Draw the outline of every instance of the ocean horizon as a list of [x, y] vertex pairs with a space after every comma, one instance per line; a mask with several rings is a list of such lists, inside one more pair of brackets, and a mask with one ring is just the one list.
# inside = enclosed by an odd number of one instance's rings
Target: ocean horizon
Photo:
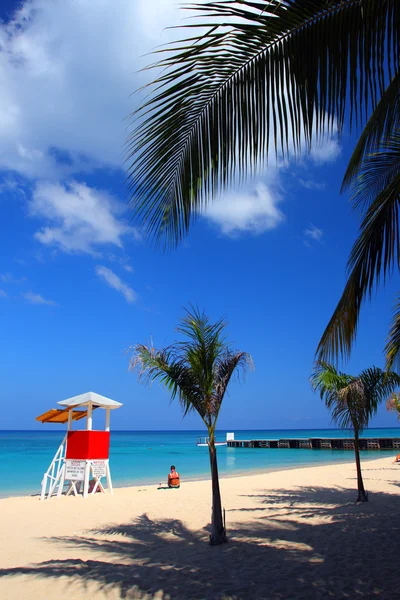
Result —
[[[175, 465], [180, 473], [182, 482], [210, 477], [208, 448], [195, 446], [197, 438], [206, 436], [205, 430], [113, 430], [111, 434], [110, 451], [110, 466], [114, 488], [138, 485], [154, 485], [165, 481], [171, 464]], [[0, 497], [39, 494], [43, 476], [65, 434], [65, 430], [50, 431], [26, 430], [0, 430], [0, 462], [1, 466]], [[354, 452], [345, 450], [274, 449], [230, 448], [218, 446], [218, 464], [220, 476], [223, 477], [299, 467], [354, 461]], [[233, 431], [236, 439], [275, 439], [295, 437], [352, 437], [352, 431], [333, 428], [314, 429], [217, 430], [216, 441], [225, 441], [227, 431]], [[400, 437], [400, 427], [365, 429], [363, 437]], [[395, 454], [395, 450], [362, 451], [362, 461]]]

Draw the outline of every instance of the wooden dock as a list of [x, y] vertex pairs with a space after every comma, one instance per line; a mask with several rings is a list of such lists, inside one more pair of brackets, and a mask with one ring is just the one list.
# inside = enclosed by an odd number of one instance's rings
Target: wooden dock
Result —
[[[289, 439], [285, 438], [283, 439], [264, 439], [242, 440], [231, 440], [227, 441], [227, 446], [231, 448], [276, 448], [299, 449], [340, 450], [354, 450], [354, 438], [303, 438]], [[359, 444], [360, 450], [400, 450], [400, 438], [359, 438]]]

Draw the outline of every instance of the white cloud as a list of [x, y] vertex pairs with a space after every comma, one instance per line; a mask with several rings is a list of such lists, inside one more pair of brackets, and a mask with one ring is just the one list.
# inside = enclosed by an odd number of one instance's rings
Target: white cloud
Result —
[[[124, 224], [107, 194], [78, 183], [60, 184], [95, 169], [106, 167], [120, 169], [123, 165], [123, 147], [129, 128], [126, 118], [136, 107], [140, 97], [130, 94], [155, 74], [138, 73], [139, 69], [149, 63], [148, 51], [182, 33], [165, 29], [169, 25], [177, 25], [186, 15], [173, 0], [83, 0], [71, 3], [60, 0], [25, 0], [11, 22], [0, 24], [0, 78], [2, 85], [0, 100], [0, 170], [12, 170], [28, 178], [44, 180], [36, 186], [30, 206], [32, 214], [49, 221], [35, 235], [42, 244], [58, 247], [69, 252], [85, 252], [96, 256], [103, 245], [122, 246], [124, 235], [136, 235], [136, 231]], [[285, 219], [278, 205], [282, 198], [275, 187], [264, 182], [253, 184], [243, 191], [226, 194], [207, 208], [206, 216], [218, 225], [223, 233], [231, 235], [243, 232], [258, 234], [276, 227]], [[338, 141], [329, 138], [314, 146], [309, 157], [316, 165], [334, 160], [340, 152]]]
[[341, 147], [338, 141], [335, 137], [330, 137], [314, 143], [311, 149], [310, 154], [311, 159], [318, 165], [320, 165], [333, 162], [337, 159], [341, 152]]
[[20, 195], [23, 197], [25, 196], [25, 192], [20, 182], [14, 177], [8, 176], [0, 183], [0, 195], [6, 192], [9, 193], [15, 193]]
[[8, 297], [7, 293], [3, 290], [0, 289], [0, 298], [6, 298]]
[[0, 100], [0, 169], [14, 170], [30, 178], [60, 179], [104, 165], [118, 168], [122, 166], [127, 123], [124, 119], [130, 114], [138, 100], [130, 95], [144, 80], [145, 75], [136, 73], [149, 60], [144, 55], [172, 35], [164, 27], [179, 23], [176, 5], [170, 0], [107, 0], [68, 2], [61, 0], [26, 0], [9, 23], [0, 23], [0, 78], [2, 85]]
[[223, 234], [232, 235], [245, 232], [253, 234], [260, 234], [268, 230], [276, 228], [285, 218], [283, 214], [279, 209], [277, 205], [281, 202], [282, 198], [280, 194], [273, 186], [258, 182], [253, 186], [237, 193], [229, 193], [216, 200], [206, 208], [205, 216], [219, 226]]
[[[180, 24], [188, 15], [172, 0], [82, 0], [72, 3], [61, 0], [25, 0], [14, 14], [13, 21], [0, 24], [0, 79], [2, 83], [2, 92], [0, 96], [0, 169], [14, 170], [30, 178], [58, 179], [65, 178], [105, 165], [118, 168], [123, 164], [123, 147], [127, 133], [127, 117], [136, 107], [140, 97], [130, 95], [155, 73], [137, 72], [149, 62], [148, 52], [163, 43], [182, 34], [179, 30], [171, 30], [167, 26]], [[333, 160], [341, 149], [334, 139], [325, 139], [312, 150], [311, 155], [316, 162]]]
[[323, 235], [323, 231], [317, 227], [313, 225], [311, 225], [311, 226], [303, 231], [304, 235], [308, 238], [318, 242], [322, 240], [321, 239]]
[[40, 182], [35, 187], [30, 204], [30, 212], [32, 216], [39, 217], [50, 223], [36, 232], [35, 236], [42, 244], [55, 246], [67, 252], [81, 252], [97, 255], [99, 245], [113, 245], [121, 248], [123, 235], [137, 236], [136, 230], [125, 223], [120, 216], [122, 208], [120, 204], [107, 193], [93, 189], [81, 183], [73, 182], [65, 186], [58, 183]]
[[45, 305], [52, 306], [57, 306], [57, 303], [51, 300], [46, 299], [42, 296], [29, 291], [30, 292], [22, 293], [21, 296], [31, 304]]
[[134, 273], [134, 270], [132, 266], [127, 264], [124, 264], [123, 267], [126, 271], [130, 273]]
[[8, 273], [0, 273], [0, 281], [4, 282], [5, 283], [18, 284], [23, 283], [27, 281], [27, 277], [16, 277], [10, 273], [6, 272]]
[[330, 136], [326, 136], [314, 142], [309, 153], [303, 155], [297, 159], [270, 158], [268, 168], [259, 170], [256, 176], [255, 182], [246, 184], [240, 191], [222, 194], [220, 198], [214, 199], [204, 211], [204, 215], [218, 226], [223, 234], [231, 236], [245, 233], [257, 235], [276, 228], [285, 221], [285, 215], [278, 205], [283, 202], [285, 195], [285, 175], [292, 175], [297, 182], [306, 189], [321, 190], [325, 188], [326, 184], [310, 178], [306, 179], [297, 176], [298, 169], [303, 170], [312, 166], [313, 172], [327, 162], [333, 162], [342, 150], [337, 140], [337, 133], [335, 129]]
[[311, 179], [304, 179], [300, 177], [297, 179], [301, 186], [307, 189], [314, 190], [322, 190], [326, 188], [326, 183], [324, 182], [315, 181]]
[[134, 303], [137, 299], [137, 295], [135, 291], [125, 283], [110, 269], [104, 266], [98, 265], [96, 268], [96, 274], [107, 283], [110, 287], [114, 289], [123, 295], [125, 299], [128, 303]]

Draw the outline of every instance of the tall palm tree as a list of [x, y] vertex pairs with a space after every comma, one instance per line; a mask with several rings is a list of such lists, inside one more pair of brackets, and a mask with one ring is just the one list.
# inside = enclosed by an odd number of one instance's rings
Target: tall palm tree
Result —
[[391, 393], [400, 383], [400, 376], [393, 372], [385, 372], [378, 368], [374, 367], [364, 370], [356, 377], [337, 371], [333, 365], [323, 361], [318, 361], [311, 377], [311, 383], [314, 391], [319, 391], [321, 397], [332, 414], [332, 418], [340, 428], [352, 428], [354, 433], [354, 445], [357, 476], [358, 493], [357, 502], [365, 502], [369, 499], [365, 490], [362, 475], [359, 448], [359, 436], [367, 425], [372, 415], [376, 413], [379, 403]]
[[[158, 61], [153, 65], [157, 72], [149, 94], [135, 115], [137, 124], [128, 142], [128, 171], [132, 193], [131, 200], [135, 215], [149, 236], [162, 244], [175, 245], [185, 236], [192, 221], [220, 190], [243, 179], [265, 165], [271, 152], [279, 156], [310, 148], [312, 142], [335, 130], [341, 133], [347, 115], [350, 125], [358, 125], [371, 115], [349, 167], [352, 173], [376, 140], [399, 123], [400, 55], [400, 2], [396, 0], [219, 0], [206, 2], [202, 0], [185, 7], [197, 11], [198, 18], [184, 27], [190, 36], [157, 51]], [[345, 309], [338, 315], [345, 320]]]
[[177, 330], [186, 338], [161, 350], [157, 350], [151, 346], [137, 344], [132, 349], [130, 368], [138, 370], [139, 379], [149, 383], [155, 380], [160, 381], [169, 392], [172, 399], [178, 397], [185, 415], [192, 411], [197, 411], [206, 426], [208, 433], [208, 443], [212, 483], [212, 516], [210, 545], [218, 545], [226, 542], [226, 534], [223, 520], [217, 461], [217, 452], [215, 444], [215, 433], [217, 422], [223, 399], [232, 376], [252, 363], [250, 355], [233, 349], [228, 346], [224, 333], [227, 323], [223, 320], [212, 323], [207, 315], [197, 309], [187, 310]]

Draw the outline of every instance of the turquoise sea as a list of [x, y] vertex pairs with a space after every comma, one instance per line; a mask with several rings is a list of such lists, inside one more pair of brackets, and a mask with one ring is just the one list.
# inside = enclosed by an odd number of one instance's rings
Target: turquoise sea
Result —
[[[197, 437], [206, 435], [203, 431], [111, 431], [110, 464], [114, 487], [157, 483], [165, 480], [171, 464], [175, 464], [183, 481], [209, 477], [208, 448], [195, 446]], [[63, 431], [0, 431], [0, 496], [39, 494], [42, 478], [65, 434]], [[292, 449], [255, 449], [218, 447], [219, 472], [223, 476], [231, 476], [243, 473], [262, 472], [284, 468], [337, 462], [354, 461], [353, 451]], [[306, 437], [351, 437], [351, 431], [328, 429], [321, 430], [285, 430], [235, 431], [235, 439], [272, 439]], [[400, 437], [400, 428], [366, 429], [364, 437]], [[396, 451], [366, 451], [362, 453], [362, 460], [394, 455]], [[226, 431], [218, 431], [217, 441], [225, 441]]]

